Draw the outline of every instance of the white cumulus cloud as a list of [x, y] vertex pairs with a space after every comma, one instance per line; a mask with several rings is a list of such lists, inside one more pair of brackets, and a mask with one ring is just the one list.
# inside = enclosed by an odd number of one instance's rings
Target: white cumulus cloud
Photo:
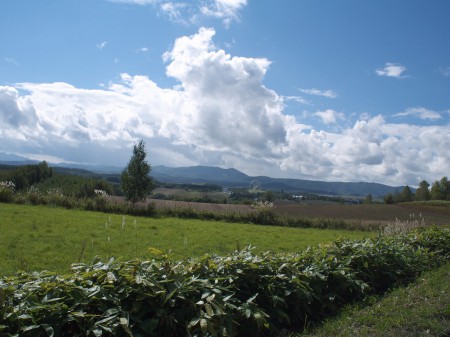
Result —
[[407, 109], [403, 112], [395, 114], [394, 116], [399, 117], [405, 117], [410, 116], [417, 117], [423, 120], [438, 120], [443, 118], [441, 114], [441, 113], [422, 107], [412, 107], [414, 108], [409, 108]]
[[380, 76], [392, 77], [397, 78], [401, 78], [403, 73], [406, 71], [406, 67], [403, 66], [398, 64], [392, 63], [386, 63], [384, 67], [376, 70], [375, 73]]
[[171, 21], [177, 23], [185, 24], [198, 23], [202, 17], [212, 17], [222, 21], [225, 26], [229, 27], [233, 21], [240, 21], [240, 12], [247, 4], [247, 0], [202, 0], [186, 1], [148, 0], [109, 0], [110, 2], [131, 4], [144, 6], [145, 5], [153, 5], [159, 7], [159, 14], [161, 14]]
[[311, 89], [298, 89], [302, 92], [306, 94], [311, 95], [320, 96], [328, 98], [337, 98], [338, 96], [336, 92], [332, 90], [321, 90], [313, 88]]
[[211, 3], [201, 7], [201, 12], [205, 15], [215, 17], [220, 19], [224, 21], [225, 26], [229, 26], [232, 21], [239, 21], [239, 11], [247, 5], [247, 0], [215, 0]]
[[177, 134], [180, 142], [201, 144], [202, 149], [211, 150], [236, 151], [236, 143], [239, 143], [242, 150], [257, 153], [264, 151], [272, 156], [273, 147], [283, 142], [285, 136], [284, 123], [284, 117], [282, 113], [282, 100], [277, 94], [262, 85], [262, 80], [270, 64], [267, 59], [232, 57], [221, 50], [216, 50], [212, 42], [212, 38], [215, 32], [211, 29], [200, 29], [199, 33], [193, 36], [177, 39], [172, 50], [165, 55], [165, 59], [171, 63], [167, 66], [167, 74], [179, 80], [182, 85], [183, 93], [188, 103], [184, 108], [181, 116], [175, 116], [175, 120], [164, 130], [168, 134]]
[[101, 50], [105, 48], [107, 44], [107, 41], [101, 41], [100, 43], [96, 44], [96, 47]]
[[0, 121], [8, 128], [15, 128], [23, 126], [27, 126], [32, 127], [36, 125], [37, 119], [36, 113], [32, 103], [27, 97], [20, 97], [16, 88], [5, 86], [0, 86]]
[[344, 118], [343, 114], [331, 109], [327, 109], [323, 111], [319, 111], [315, 113], [314, 114], [314, 115], [322, 119], [322, 122], [325, 124], [333, 124], [337, 123], [339, 119], [343, 119]]
[[[450, 148], [445, 141], [450, 133], [450, 125], [418, 125], [387, 123], [382, 116], [362, 116], [351, 128], [340, 126], [333, 132], [313, 128], [308, 118], [321, 118], [324, 123], [339, 124], [344, 114], [330, 109], [318, 112], [314, 115], [295, 118], [284, 113], [286, 98], [262, 84], [271, 63], [268, 59], [233, 56], [213, 44], [214, 30], [202, 28], [195, 35], [179, 37], [164, 55], [167, 74], [179, 83], [175, 88], [163, 88], [146, 76], [122, 74], [120, 79], [98, 90], [78, 88], [67, 83], [20, 83], [13, 86], [0, 87], [0, 151], [10, 153], [27, 153], [39, 157], [60, 158], [64, 161], [125, 165], [130, 155], [132, 144], [141, 138], [148, 144], [150, 163], [173, 166], [210, 165], [237, 168], [249, 174], [344, 181], [374, 181], [397, 185], [406, 184], [415, 185], [422, 179], [432, 181], [448, 174], [450, 163]], [[411, 113], [426, 115], [420, 108], [412, 108]]]
[[163, 14], [171, 21], [186, 24], [189, 20], [186, 19], [185, 11], [189, 6], [185, 3], [166, 2], [161, 4], [160, 5], [160, 9]]

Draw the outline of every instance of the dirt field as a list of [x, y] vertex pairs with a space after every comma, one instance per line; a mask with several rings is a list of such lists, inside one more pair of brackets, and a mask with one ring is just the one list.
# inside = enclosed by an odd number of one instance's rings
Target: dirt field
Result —
[[151, 199], [150, 201], [155, 203], [158, 208], [177, 208], [188, 207], [200, 211], [205, 211], [226, 213], [230, 213], [245, 214], [251, 211], [251, 207], [247, 205], [226, 204], [210, 203], [186, 202], [182, 201], [160, 200]]
[[292, 205], [277, 205], [276, 212], [281, 215], [327, 218], [335, 218], [366, 223], [378, 223], [383, 224], [396, 222], [396, 218], [401, 221], [417, 221], [422, 222], [422, 217], [426, 225], [450, 225], [450, 206], [429, 206], [413, 203], [406, 203], [397, 205], [374, 204], [370, 205], [345, 205], [341, 204], [307, 205], [300, 204]]
[[[288, 204], [281, 202], [275, 205], [274, 210], [277, 214], [286, 216], [316, 218], [333, 218], [364, 223], [365, 224], [383, 224], [394, 223], [397, 219], [401, 221], [423, 221], [427, 225], [450, 225], [450, 204], [443, 206], [435, 206], [426, 204], [414, 203], [407, 203], [394, 205], [378, 204], [364, 205], [350, 205], [334, 203], [312, 204], [306, 204], [296, 203]], [[196, 210], [226, 213], [236, 213], [245, 214], [252, 210], [251, 206], [245, 205], [201, 203], [159, 200], [148, 200], [155, 203], [158, 208], [175, 208], [188, 207]]]

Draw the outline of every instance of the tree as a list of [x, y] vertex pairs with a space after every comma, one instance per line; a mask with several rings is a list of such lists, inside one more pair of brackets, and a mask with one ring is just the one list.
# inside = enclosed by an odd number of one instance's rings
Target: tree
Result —
[[130, 201], [133, 205], [139, 201], [144, 201], [151, 192], [153, 188], [153, 183], [150, 176], [151, 166], [147, 163], [146, 158], [147, 154], [143, 140], [140, 140], [138, 144], [133, 146], [133, 153], [131, 158], [121, 176], [121, 184], [127, 201]]
[[432, 201], [433, 200], [441, 200], [445, 199], [445, 196], [442, 190], [442, 189], [441, 185], [439, 181], [435, 181], [432, 186], [431, 188], [431, 192], [430, 192]]
[[372, 194], [369, 193], [366, 197], [364, 201], [365, 204], [371, 204], [373, 203], [373, 199]]
[[446, 176], [444, 176], [440, 181], [441, 188], [444, 200], [450, 200], [450, 182]]
[[440, 181], [436, 181], [432, 184], [430, 195], [431, 193], [431, 199], [436, 200], [450, 200], [450, 182], [446, 176], [444, 176]]
[[267, 191], [265, 194], [265, 200], [269, 202], [274, 202], [276, 198], [274, 192], [270, 191]]
[[423, 201], [430, 200], [430, 195], [429, 186], [430, 186], [428, 182], [424, 180], [420, 182], [419, 186], [416, 191], [415, 199], [418, 201]]
[[409, 186], [407, 184], [403, 189], [399, 196], [399, 202], [409, 202], [414, 200], [414, 195]]
[[384, 196], [384, 202], [387, 204], [393, 204], [395, 201], [395, 197], [392, 193], [388, 193], [388, 194]]

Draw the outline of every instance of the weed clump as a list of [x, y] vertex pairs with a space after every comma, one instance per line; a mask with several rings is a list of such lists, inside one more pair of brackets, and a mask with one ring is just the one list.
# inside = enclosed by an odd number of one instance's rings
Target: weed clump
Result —
[[13, 182], [9, 181], [0, 181], [0, 202], [3, 202], [8, 203], [13, 201], [13, 197], [15, 189], [15, 185]]

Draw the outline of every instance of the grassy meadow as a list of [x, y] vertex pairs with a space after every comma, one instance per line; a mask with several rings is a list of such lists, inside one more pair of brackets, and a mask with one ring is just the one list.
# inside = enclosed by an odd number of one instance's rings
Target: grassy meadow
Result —
[[358, 231], [289, 228], [173, 218], [152, 218], [136, 217], [51, 207], [8, 204], [0, 203], [0, 275], [12, 275], [18, 270], [48, 270], [60, 273], [68, 272], [71, 264], [77, 262], [89, 262], [97, 255], [103, 260], [113, 256], [127, 260], [136, 258], [147, 259], [152, 257], [149, 248], [153, 247], [167, 253], [174, 259], [204, 255], [208, 253], [224, 254], [251, 244], [256, 247], [255, 251], [293, 252], [343, 237], [356, 239], [376, 235], [374, 232]]
[[294, 336], [313, 337], [323, 337], [334, 336], [339, 337], [366, 336], [370, 337], [381, 336], [411, 337], [416, 336], [449, 336], [450, 330], [450, 263], [439, 268], [425, 273], [415, 282], [406, 287], [400, 287], [380, 298], [372, 297], [367, 299], [365, 303], [349, 306], [337, 317], [328, 319], [322, 326]]

